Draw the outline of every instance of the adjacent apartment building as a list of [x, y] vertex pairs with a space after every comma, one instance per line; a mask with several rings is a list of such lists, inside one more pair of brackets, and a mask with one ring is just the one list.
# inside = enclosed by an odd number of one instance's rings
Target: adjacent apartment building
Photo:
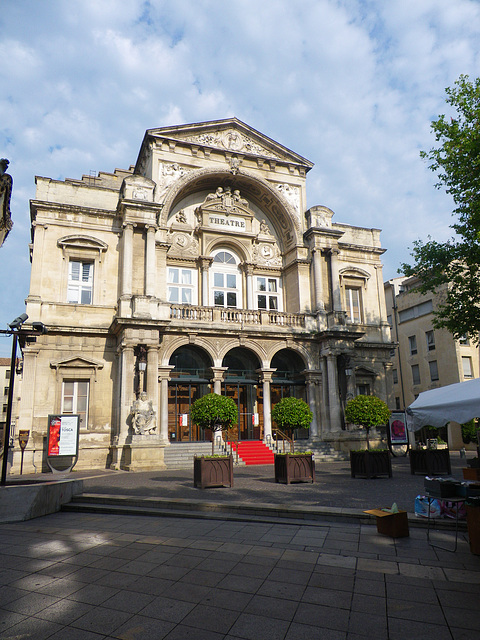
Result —
[[[324, 205], [307, 208], [307, 175], [313, 163], [235, 118], [147, 130], [135, 164], [128, 169], [60, 181], [45, 177], [36, 177], [36, 197], [32, 202], [31, 286], [27, 301], [28, 322], [42, 321], [50, 331], [24, 350], [23, 383], [18, 427], [32, 429], [23, 470], [45, 465], [48, 416], [76, 414], [80, 419], [78, 468], [111, 467], [131, 470], [162, 467], [164, 448], [176, 443], [202, 441], [206, 435], [190, 421], [190, 406], [195, 399], [212, 391], [233, 397], [238, 407], [238, 438], [270, 440], [272, 429], [270, 409], [285, 394], [306, 399], [314, 413], [309, 439], [348, 449], [357, 435], [344, 424], [343, 407], [347, 399], [360, 392], [387, 398], [386, 373], [390, 360], [391, 343], [383, 290], [380, 231], [334, 222], [333, 212]], [[148, 434], [136, 417], [148, 410]]]
[[[457, 341], [446, 329], [435, 329], [433, 325], [433, 313], [441, 299], [442, 291], [424, 295], [413, 290], [419, 281], [414, 277], [398, 277], [385, 282], [385, 291], [388, 319], [392, 332], [392, 340], [398, 344], [392, 351], [391, 381], [393, 390], [393, 401], [389, 408], [402, 411], [412, 403], [421, 392], [479, 377], [479, 348], [466, 338]], [[452, 425], [449, 429], [449, 443], [452, 448], [459, 448], [463, 446], [459, 425]]]
[[10, 358], [1, 357], [0, 360], [0, 383], [1, 385], [0, 390], [2, 398], [2, 402], [0, 414], [0, 442], [3, 443], [5, 425], [6, 423], [7, 407], [9, 390], [10, 380], [10, 366], [11, 362]]

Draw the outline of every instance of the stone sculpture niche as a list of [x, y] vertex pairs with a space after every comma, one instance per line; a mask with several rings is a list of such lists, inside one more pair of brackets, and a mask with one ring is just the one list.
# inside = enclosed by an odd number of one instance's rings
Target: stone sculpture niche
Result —
[[131, 408], [133, 435], [136, 436], [146, 436], [157, 435], [156, 413], [154, 412], [152, 401], [147, 399], [147, 395], [146, 392], [142, 392], [137, 400], [133, 404]]

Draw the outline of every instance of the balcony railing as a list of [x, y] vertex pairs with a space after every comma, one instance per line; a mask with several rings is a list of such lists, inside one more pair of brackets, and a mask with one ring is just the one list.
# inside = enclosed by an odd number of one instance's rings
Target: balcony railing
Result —
[[207, 307], [183, 305], [170, 305], [170, 320], [182, 320], [192, 322], [222, 323], [229, 324], [237, 324], [253, 326], [274, 326], [296, 328], [305, 328], [305, 315], [301, 314], [262, 310], [251, 310], [216, 307]]

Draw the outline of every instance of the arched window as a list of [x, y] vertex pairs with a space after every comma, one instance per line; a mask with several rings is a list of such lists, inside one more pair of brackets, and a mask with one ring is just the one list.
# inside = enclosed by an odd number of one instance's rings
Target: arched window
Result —
[[216, 306], [234, 308], [242, 308], [242, 275], [239, 268], [239, 258], [232, 252], [222, 249], [213, 252], [213, 261], [211, 271], [211, 305]]

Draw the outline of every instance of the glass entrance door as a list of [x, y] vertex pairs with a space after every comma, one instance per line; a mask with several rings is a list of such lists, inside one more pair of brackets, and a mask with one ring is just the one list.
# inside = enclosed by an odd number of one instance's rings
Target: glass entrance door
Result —
[[172, 442], [188, 442], [205, 440], [205, 435], [204, 430], [192, 424], [190, 417], [190, 412], [191, 404], [202, 395], [205, 395], [201, 388], [207, 386], [196, 383], [178, 382], [169, 385], [168, 394], [168, 422], [169, 440]]
[[256, 440], [261, 439], [261, 433], [260, 414], [263, 419], [263, 403], [260, 398], [257, 399], [257, 384], [240, 382], [236, 383], [230, 382], [224, 385], [224, 391], [225, 395], [233, 399], [237, 405], [238, 415], [238, 422], [237, 427], [239, 440]]

